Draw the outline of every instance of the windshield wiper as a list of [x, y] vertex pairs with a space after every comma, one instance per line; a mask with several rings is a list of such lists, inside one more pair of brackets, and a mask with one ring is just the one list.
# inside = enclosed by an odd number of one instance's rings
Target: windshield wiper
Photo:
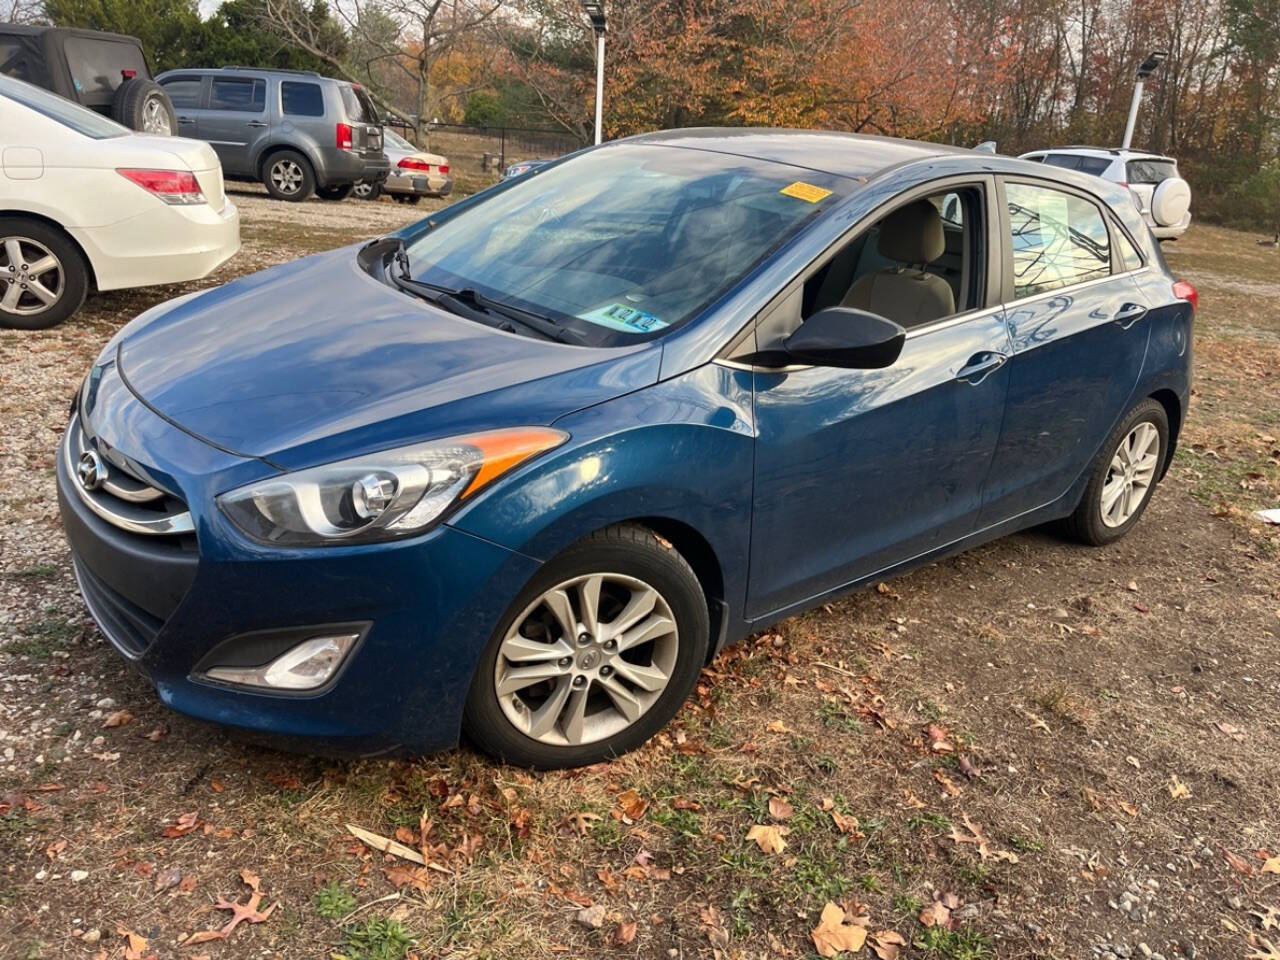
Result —
[[552, 340], [577, 345], [586, 345], [586, 339], [576, 332], [562, 326], [552, 318], [488, 298], [473, 288], [454, 289], [446, 286], [412, 278], [408, 256], [402, 240], [392, 255], [394, 265], [389, 275], [397, 287], [417, 295], [434, 304], [443, 306], [453, 312], [510, 332], [516, 332], [510, 322], [491, 323], [489, 317], [501, 317]]

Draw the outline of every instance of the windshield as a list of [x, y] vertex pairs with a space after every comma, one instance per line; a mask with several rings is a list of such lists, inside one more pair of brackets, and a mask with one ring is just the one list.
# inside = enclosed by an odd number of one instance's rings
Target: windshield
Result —
[[695, 149], [628, 144], [597, 149], [519, 181], [490, 199], [440, 224], [408, 248], [413, 278], [457, 289], [473, 288], [486, 296], [551, 318], [599, 345], [624, 344], [659, 336], [684, 323], [729, 290], [786, 241], [836, 203], [853, 184], [847, 179], [779, 163]]
[[98, 140], [126, 135], [130, 133], [127, 128], [88, 109], [49, 92], [26, 83], [6, 77], [0, 76], [0, 94], [87, 137]]

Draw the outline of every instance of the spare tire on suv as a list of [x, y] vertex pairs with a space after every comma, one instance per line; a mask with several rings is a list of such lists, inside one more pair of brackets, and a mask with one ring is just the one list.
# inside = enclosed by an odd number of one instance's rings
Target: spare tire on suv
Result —
[[114, 93], [111, 108], [112, 119], [130, 128], [144, 133], [160, 135], [176, 135], [178, 131], [176, 115], [170, 99], [161, 86], [152, 80], [136, 76], [124, 81]]
[[1150, 212], [1157, 225], [1164, 227], [1174, 226], [1182, 222], [1189, 210], [1191, 198], [1191, 190], [1186, 180], [1175, 176], [1163, 180], [1155, 188], [1150, 205]]

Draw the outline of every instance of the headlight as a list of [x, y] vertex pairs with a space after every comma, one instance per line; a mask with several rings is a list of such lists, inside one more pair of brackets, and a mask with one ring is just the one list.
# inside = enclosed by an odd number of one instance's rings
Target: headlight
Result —
[[550, 428], [528, 427], [492, 431], [408, 446], [275, 477], [218, 496], [221, 510], [248, 536], [266, 544], [314, 546], [385, 540], [421, 533], [453, 507], [520, 464], [563, 443], [569, 435]]

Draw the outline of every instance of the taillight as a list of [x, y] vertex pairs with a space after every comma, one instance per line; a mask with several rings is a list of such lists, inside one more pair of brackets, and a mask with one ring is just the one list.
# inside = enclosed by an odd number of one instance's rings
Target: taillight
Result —
[[1192, 305], [1193, 312], [1198, 311], [1198, 292], [1194, 286], [1189, 282], [1184, 280], [1178, 280], [1173, 285], [1173, 295], [1177, 298], [1188, 302]]
[[345, 150], [353, 150], [353, 135], [351, 126], [345, 123], [336, 123], [336, 145], [338, 149]]
[[140, 169], [117, 169], [119, 174], [168, 204], [177, 205], [188, 205], [204, 203], [205, 198], [194, 175], [190, 172]]
[[439, 172], [443, 175], [449, 174], [450, 169], [448, 164], [442, 164], [439, 168]]
[[402, 169], [428, 171], [431, 169], [432, 165], [424, 161], [410, 157], [406, 157], [399, 161], [397, 166]]

